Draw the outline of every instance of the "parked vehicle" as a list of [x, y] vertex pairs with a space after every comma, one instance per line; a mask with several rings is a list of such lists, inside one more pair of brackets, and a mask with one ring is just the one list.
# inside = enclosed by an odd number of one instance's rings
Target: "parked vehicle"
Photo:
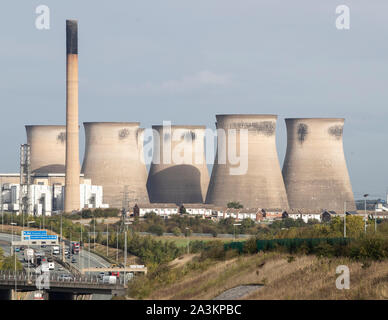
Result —
[[16, 247], [14, 249], [15, 252], [20, 252], [20, 248]]
[[78, 261], [73, 257], [71, 261], [71, 263], [76, 263]]
[[55, 270], [55, 266], [54, 262], [48, 262], [49, 270], [51, 271]]
[[98, 279], [103, 280], [104, 275], [105, 277], [105, 272], [100, 272], [98, 275]]

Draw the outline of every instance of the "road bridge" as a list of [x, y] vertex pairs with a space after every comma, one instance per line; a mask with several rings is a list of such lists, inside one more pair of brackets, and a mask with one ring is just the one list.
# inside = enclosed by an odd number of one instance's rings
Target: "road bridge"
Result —
[[[124, 284], [124, 279], [117, 279], [116, 285], [102, 282], [101, 280], [94, 276], [86, 276], [72, 277], [68, 279], [64, 279], [57, 275], [49, 275], [43, 289], [45, 291], [50, 295], [55, 294], [66, 294], [72, 296], [94, 294], [110, 294], [113, 296], [125, 295], [126, 287]], [[4, 296], [6, 291], [28, 291], [37, 291], [37, 280], [39, 276], [30, 274], [29, 276], [23, 272], [0, 272], [0, 291], [3, 291], [0, 295]]]
[[121, 267], [95, 267], [93, 268], [86, 268], [80, 269], [80, 271], [83, 275], [84, 274], [87, 272], [106, 272], [133, 273], [142, 273], [147, 274], [147, 267], [125, 267], [127, 268]]

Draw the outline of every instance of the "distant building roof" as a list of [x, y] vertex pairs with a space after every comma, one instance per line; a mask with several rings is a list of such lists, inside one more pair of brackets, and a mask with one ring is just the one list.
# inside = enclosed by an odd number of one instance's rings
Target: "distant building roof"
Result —
[[148, 209], [166, 208], [179, 208], [179, 206], [173, 203], [158, 203], [144, 204], [138, 203], [140, 204], [137, 204], [139, 208]]

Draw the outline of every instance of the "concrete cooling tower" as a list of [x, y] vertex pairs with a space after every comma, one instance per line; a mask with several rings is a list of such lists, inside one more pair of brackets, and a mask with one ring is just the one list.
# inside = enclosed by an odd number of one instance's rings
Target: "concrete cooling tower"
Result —
[[157, 126], [153, 126], [154, 134], [154, 141], [153, 158], [148, 176], [147, 187], [151, 202], [164, 203], [203, 203], [205, 198], [209, 181], [209, 176], [204, 153], [204, 148], [205, 126], [184, 126], [175, 125], [170, 127]]
[[[238, 201], [246, 208], [276, 208], [283, 209], [288, 207], [286, 192], [281, 173], [276, 146], [276, 115], [217, 115], [218, 146], [206, 200], [207, 203], [225, 207], [229, 201]], [[232, 150], [237, 150], [237, 156], [241, 157], [240, 162], [241, 172], [235, 172], [236, 166], [228, 155]], [[240, 136], [246, 132], [248, 138], [244, 147], [240, 142]], [[220, 130], [225, 134], [221, 135]]]
[[31, 173], [65, 173], [66, 136], [66, 126], [56, 125], [26, 125], [27, 141], [31, 148], [30, 160], [31, 162]]
[[345, 200], [347, 210], [355, 210], [355, 203], [344, 154], [343, 149], [343, 131], [344, 119], [316, 118], [301, 118], [299, 119], [286, 119], [287, 131], [287, 149], [283, 169], [283, 175], [289, 202], [291, 208], [302, 208], [314, 210], [326, 209], [343, 212]]
[[141, 161], [139, 145], [139, 122], [84, 122], [86, 142], [85, 140], [85, 154], [81, 172], [84, 173], [85, 177], [91, 179], [93, 184], [103, 186], [103, 193], [104, 203], [108, 203], [110, 207], [121, 208], [123, 204], [124, 197], [130, 205], [137, 203], [149, 203], [146, 187], [145, 163]]

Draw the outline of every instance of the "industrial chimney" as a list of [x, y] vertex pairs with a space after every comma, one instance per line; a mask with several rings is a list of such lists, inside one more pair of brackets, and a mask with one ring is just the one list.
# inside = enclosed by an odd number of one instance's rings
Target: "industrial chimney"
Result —
[[294, 119], [286, 119], [287, 133], [287, 149], [283, 169], [283, 175], [289, 202], [291, 208], [301, 208], [315, 210], [321, 210], [323, 209], [343, 212], [345, 203], [347, 210], [356, 210], [354, 199], [343, 150], [343, 131], [344, 119], [332, 118], [296, 118]]
[[65, 190], [65, 200], [64, 211], [68, 213], [80, 209], [80, 177], [79, 154], [79, 136], [78, 113], [78, 26], [76, 20], [66, 20], [66, 51], [67, 55], [66, 60], [66, 167]]
[[65, 173], [66, 136], [66, 127], [61, 125], [26, 125], [27, 141], [31, 149], [30, 162], [31, 160], [31, 169], [32, 173]]
[[206, 195], [209, 180], [209, 176], [204, 153], [204, 146], [205, 126], [197, 126], [176, 125], [172, 126], [153, 126], [154, 134], [154, 141], [153, 158], [148, 176], [147, 187], [151, 203], [174, 203], [178, 204], [187, 203], [203, 203]]
[[[276, 115], [257, 115], [238, 114], [234, 115], [216, 115], [218, 134], [218, 146], [206, 200], [206, 203], [224, 206], [233, 201], [239, 202], [246, 208], [276, 208], [283, 209], [288, 207], [286, 192], [281, 173], [276, 146]], [[236, 165], [231, 163], [231, 159], [227, 156], [232, 147], [235, 150], [240, 150], [240, 163], [247, 165], [243, 174], [233, 173], [233, 169]], [[240, 137], [246, 133], [248, 138], [240, 143]], [[245, 153], [243, 143], [247, 144]]]
[[139, 128], [139, 122], [84, 122], [86, 142], [85, 140], [85, 153], [82, 168], [85, 178], [91, 179], [93, 184], [103, 186], [103, 191], [104, 203], [108, 203], [111, 207], [120, 208], [137, 203], [149, 203], [146, 187], [146, 172], [145, 163], [142, 162], [139, 141], [139, 130], [141, 136], [142, 129]]

